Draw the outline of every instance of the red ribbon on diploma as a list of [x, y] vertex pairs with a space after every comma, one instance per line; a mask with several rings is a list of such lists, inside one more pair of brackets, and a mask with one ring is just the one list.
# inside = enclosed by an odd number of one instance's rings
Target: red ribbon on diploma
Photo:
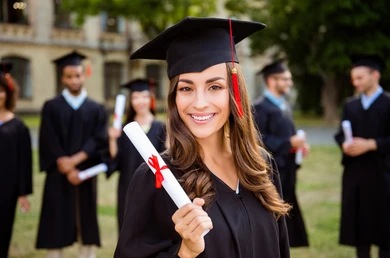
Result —
[[168, 169], [168, 167], [169, 166], [165, 165], [160, 168], [160, 166], [158, 160], [156, 156], [152, 154], [152, 157], [149, 157], [148, 160], [149, 165], [153, 167], [156, 171], [155, 173], [156, 179], [156, 188], [161, 188], [162, 184], [162, 183], [164, 180], [164, 178], [161, 172], [161, 170], [166, 169]]

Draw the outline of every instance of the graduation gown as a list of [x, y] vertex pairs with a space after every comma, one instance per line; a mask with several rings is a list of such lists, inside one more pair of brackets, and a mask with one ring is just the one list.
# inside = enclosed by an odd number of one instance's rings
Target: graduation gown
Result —
[[[267, 210], [263, 206], [253, 193], [245, 189], [240, 185], [238, 194], [217, 177], [210, 170], [216, 193], [213, 201], [206, 210], [213, 223], [213, 228], [205, 237], [205, 250], [197, 257], [204, 258], [214, 258], [218, 257], [231, 258], [286, 258], [290, 257], [287, 230], [283, 216], [278, 220]], [[114, 258], [154, 258], [174, 257], [180, 247], [181, 239], [180, 235], [175, 231], [172, 216], [177, 209], [174, 203], [163, 188], [155, 189], [155, 176], [144, 162], [136, 171], [130, 184], [127, 195], [125, 215]], [[278, 190], [281, 191], [278, 171], [270, 173]], [[178, 171], [174, 170], [168, 159], [164, 160], [178, 179]], [[272, 164], [273, 168], [277, 166]]]
[[[364, 110], [361, 102], [361, 98], [353, 98], [346, 102], [343, 109], [342, 120], [350, 120], [354, 137], [368, 138], [375, 139], [377, 146], [377, 151], [371, 151], [356, 157], [350, 157], [343, 154], [342, 159], [342, 163], [344, 167], [342, 182], [342, 206], [340, 236], [340, 243], [342, 244], [354, 246], [375, 244], [384, 249], [390, 250], [390, 94], [384, 91], [372, 104], [367, 110]], [[344, 135], [340, 126], [339, 130], [335, 135], [335, 139], [340, 146], [344, 141]]]
[[78, 186], [74, 186], [68, 181], [66, 176], [59, 172], [56, 165], [56, 161], [59, 157], [72, 155], [80, 151], [87, 153], [88, 159], [76, 167], [81, 170], [91, 167], [104, 161], [103, 157], [108, 154], [107, 135], [107, 116], [103, 106], [88, 98], [84, 102], [76, 111], [68, 104], [61, 94], [53, 99], [46, 102], [43, 107], [39, 141], [40, 167], [41, 171], [46, 171], [46, 176], [36, 248], [60, 248], [71, 245], [76, 241], [79, 234], [83, 244], [100, 246], [100, 239], [97, 219], [96, 186], [96, 177], [86, 180]]
[[[289, 108], [283, 111], [269, 100], [270, 99], [263, 97], [254, 107], [255, 111], [254, 118], [263, 140], [265, 146], [272, 154], [278, 167], [280, 174], [283, 192], [284, 200], [293, 206], [292, 210], [290, 212], [290, 216], [286, 218], [289, 235], [290, 245], [292, 247], [308, 246], [308, 238], [303, 219], [296, 196], [296, 177], [298, 167], [295, 162], [295, 153], [291, 152], [290, 137], [296, 134], [296, 131], [291, 112]], [[285, 106], [289, 107], [287, 102]]]
[[8, 250], [10, 243], [16, 208], [18, 197], [27, 195], [32, 193], [32, 158], [30, 134], [28, 129], [20, 119], [14, 118], [0, 125], [0, 174], [1, 178], [0, 183], [0, 205], [1, 209], [0, 216], [0, 257], [8, 258]]
[[[123, 223], [124, 208], [126, 193], [128, 186], [133, 175], [136, 170], [144, 161], [142, 157], [129, 139], [123, 132], [118, 139], [118, 153], [116, 157], [112, 162], [111, 168], [108, 177], [116, 170], [120, 172], [120, 175], [118, 183], [117, 196], [117, 211], [118, 229], [120, 229]], [[157, 120], [153, 120], [150, 130], [146, 134], [149, 139], [153, 145], [159, 153], [165, 151], [165, 145], [166, 135], [165, 124]]]

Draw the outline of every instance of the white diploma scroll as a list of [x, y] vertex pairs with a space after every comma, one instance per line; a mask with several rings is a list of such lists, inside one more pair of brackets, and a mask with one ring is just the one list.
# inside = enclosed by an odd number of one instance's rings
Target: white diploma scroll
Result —
[[351, 124], [349, 120], [345, 120], [343, 121], [342, 122], [342, 127], [345, 139], [345, 141], [347, 144], [351, 144], [353, 141], [352, 127]]
[[117, 129], [121, 129], [122, 127], [122, 119], [124, 112], [126, 101], [126, 96], [122, 94], [118, 94], [116, 97], [116, 101], [114, 114], [113, 127]]
[[108, 169], [107, 165], [103, 163], [96, 165], [85, 170], [79, 172], [78, 176], [80, 180], [85, 180], [92, 177], [97, 175], [100, 173], [106, 172]]
[[[159, 154], [137, 122], [131, 122], [124, 127], [123, 130], [131, 141], [142, 157], [148, 165], [153, 172], [156, 173], [156, 169], [150, 164], [150, 160], [155, 156], [159, 164], [157, 165], [161, 168], [167, 165], [166, 164]], [[169, 169], [170, 168], [160, 169], [163, 177], [162, 185], [176, 205], [179, 208], [186, 204], [191, 202], [189, 198], [177, 180]]]
[[[163, 177], [162, 185], [176, 205], [179, 208], [186, 204], [191, 203], [191, 201], [181, 186], [155, 148], [146, 135], [137, 122], [131, 122], [124, 127], [123, 130], [126, 134], [147, 164], [154, 174], [156, 174], [156, 169], [150, 164], [150, 160], [154, 157], [158, 161], [157, 163], [160, 168], [167, 167], [161, 170]], [[210, 230], [206, 230], [203, 234], [204, 237]]]
[[[303, 155], [303, 148], [301, 147], [297, 149], [295, 157], [295, 162], [298, 166], [299, 165], [302, 163]], [[298, 130], [296, 134], [297, 134], [298, 137], [303, 138], [305, 137], [305, 132], [302, 130]]]

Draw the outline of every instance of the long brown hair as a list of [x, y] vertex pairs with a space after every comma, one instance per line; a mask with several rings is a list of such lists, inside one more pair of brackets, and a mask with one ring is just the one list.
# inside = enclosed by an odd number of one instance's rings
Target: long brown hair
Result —
[[[5, 108], [11, 112], [15, 110], [17, 100], [19, 87], [13, 77], [12, 77], [8, 74], [9, 77], [7, 79], [5, 74], [1, 73], [0, 74], [0, 87], [6, 88], [5, 89], [6, 93], [6, 97]], [[11, 82], [12, 86], [9, 85]]]
[[[225, 133], [228, 134], [235, 164], [238, 172], [238, 178], [245, 189], [252, 191], [261, 202], [267, 210], [271, 211], [278, 217], [287, 214], [291, 206], [282, 200], [275, 186], [270, 179], [272, 172], [261, 152], [263, 145], [254, 125], [249, 96], [242, 71], [239, 66], [236, 64], [242, 107], [244, 116], [240, 119], [234, 96], [231, 78], [229, 77], [230, 101], [231, 113], [225, 127]], [[179, 181], [182, 183], [184, 189], [191, 199], [198, 197], [204, 198], [206, 207], [211, 203], [215, 194], [215, 190], [211, 176], [201, 158], [201, 148], [192, 134], [180, 117], [176, 105], [176, 90], [179, 76], [176, 76], [171, 79], [168, 97], [168, 107], [167, 130], [170, 149], [167, 152], [171, 158], [171, 162], [175, 169], [183, 173]], [[231, 74], [232, 64], [227, 62], [226, 66], [229, 75]]]

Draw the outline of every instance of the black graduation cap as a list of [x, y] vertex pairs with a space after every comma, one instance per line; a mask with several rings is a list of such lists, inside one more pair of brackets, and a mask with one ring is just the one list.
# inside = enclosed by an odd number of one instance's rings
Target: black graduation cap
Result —
[[151, 59], [166, 60], [168, 65], [168, 75], [169, 79], [179, 74], [191, 72], [200, 72], [211, 66], [221, 63], [231, 62], [234, 55], [234, 61], [238, 62], [234, 45], [238, 43], [255, 32], [260, 30], [266, 27], [266, 25], [258, 22], [231, 20], [232, 33], [234, 44], [230, 43], [230, 32], [229, 19], [217, 18], [201, 18], [187, 17], [178, 23], [167, 29], [145, 45], [131, 55], [130, 59]]
[[123, 88], [126, 88], [132, 91], [132, 92], [137, 91], [144, 91], [146, 90], [151, 91], [151, 86], [152, 86], [156, 85], [150, 80], [146, 79], [137, 79], [130, 81], [120, 86]]
[[74, 50], [74, 51], [59, 58], [52, 61], [54, 62], [61, 67], [70, 66], [77, 66], [81, 65], [82, 60], [86, 58], [86, 56], [81, 54], [78, 52]]
[[386, 68], [386, 65], [384, 61], [381, 57], [381, 56], [374, 54], [355, 54], [350, 56], [353, 68], [354, 67], [364, 66], [380, 71]]
[[12, 68], [12, 64], [9, 62], [4, 61], [0, 61], [0, 72], [5, 73], [3, 74], [10, 73], [10, 71]]
[[284, 63], [285, 59], [280, 59], [275, 61], [270, 64], [266, 65], [258, 74], [263, 74], [264, 78], [266, 78], [273, 74], [277, 74], [282, 73], [288, 70], [287, 66]]

